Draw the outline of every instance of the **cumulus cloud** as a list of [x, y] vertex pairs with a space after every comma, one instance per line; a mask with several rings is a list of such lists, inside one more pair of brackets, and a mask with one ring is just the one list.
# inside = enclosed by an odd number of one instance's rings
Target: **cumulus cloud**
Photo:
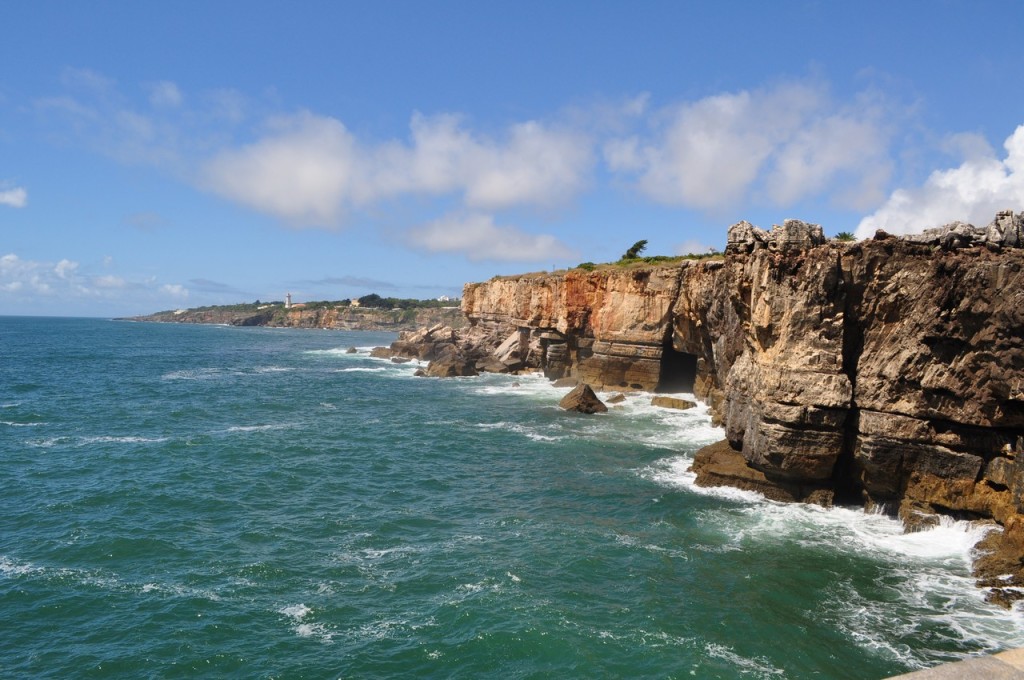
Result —
[[295, 223], [307, 225], [329, 225], [338, 222], [344, 203], [360, 198], [356, 171], [357, 155], [355, 138], [340, 121], [305, 112], [289, 118], [279, 118], [273, 121], [268, 136], [247, 146], [222, 152], [207, 163], [203, 173], [204, 184], [220, 195]]
[[878, 228], [896, 234], [914, 233], [957, 220], [969, 222], [981, 226], [988, 224], [997, 211], [1005, 209], [1024, 210], [1024, 123], [1004, 141], [1005, 157], [1000, 159], [984, 140], [975, 135], [957, 135], [949, 140], [949, 147], [959, 149], [965, 158], [958, 167], [934, 171], [920, 187], [896, 189], [881, 208], [859, 222], [856, 234], [862, 238], [869, 236]]
[[720, 94], [651, 113], [652, 129], [645, 135], [626, 135], [609, 140], [603, 147], [605, 161], [611, 170], [634, 178], [637, 189], [657, 202], [715, 211], [756, 196], [777, 205], [790, 205], [803, 198], [833, 188], [846, 204], [865, 206], [878, 199], [889, 174], [888, 147], [889, 133], [884, 125], [881, 107], [868, 97], [841, 107], [833, 103], [824, 87], [814, 83], [788, 83], [771, 88]]
[[358, 140], [340, 120], [306, 112], [273, 120], [264, 137], [249, 145], [220, 152], [204, 166], [202, 184], [218, 194], [298, 225], [335, 226], [348, 211], [413, 194], [433, 196], [459, 195], [467, 207], [492, 210], [521, 206], [552, 206], [567, 201], [583, 189], [593, 164], [591, 145], [584, 135], [532, 121], [511, 126], [500, 140], [477, 135], [465, 128], [458, 116], [413, 116], [409, 142], [393, 140], [375, 144]]
[[535, 262], [567, 259], [577, 256], [575, 252], [553, 236], [529, 234], [514, 227], [500, 227], [494, 224], [493, 216], [482, 214], [450, 215], [408, 232], [408, 236], [413, 245], [431, 252], [462, 254], [473, 261], [486, 260]]
[[69, 279], [79, 267], [79, 263], [66, 259], [61, 259], [54, 268], [54, 272], [60, 279]]
[[28, 198], [27, 191], [21, 187], [16, 187], [7, 189], [0, 188], [0, 205], [4, 205], [16, 208], [22, 208], [26, 206]]
[[183, 287], [169, 284], [159, 285], [155, 279], [133, 280], [110, 274], [96, 276], [91, 274], [77, 262], [65, 258], [55, 263], [51, 262], [24, 259], [13, 253], [0, 256], [0, 294], [17, 295], [10, 300], [18, 304], [30, 301], [34, 304], [46, 301], [63, 304], [101, 299], [106, 300], [125, 300], [127, 295], [144, 301], [148, 304], [165, 297], [179, 298], [187, 294]]

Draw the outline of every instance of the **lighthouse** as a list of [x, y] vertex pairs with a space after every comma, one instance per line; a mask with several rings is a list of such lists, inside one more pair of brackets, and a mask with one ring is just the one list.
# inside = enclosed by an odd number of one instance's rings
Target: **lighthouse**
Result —
[[286, 294], [285, 308], [287, 309], [291, 308], [292, 305], [291, 296], [290, 292]]

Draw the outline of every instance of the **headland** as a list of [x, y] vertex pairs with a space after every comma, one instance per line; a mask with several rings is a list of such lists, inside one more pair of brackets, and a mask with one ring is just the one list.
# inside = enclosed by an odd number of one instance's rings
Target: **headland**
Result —
[[871, 239], [853, 243], [826, 239], [820, 226], [790, 219], [767, 232], [743, 221], [730, 228], [725, 255], [661, 265], [582, 267], [562, 273], [501, 277], [464, 286], [462, 309], [470, 324], [461, 330], [441, 325], [402, 334], [387, 353], [429, 360], [428, 376], [471, 375], [480, 372], [543, 371], [547, 377], [587, 383], [597, 390], [691, 392], [707, 403], [726, 440], [696, 454], [697, 483], [754, 489], [775, 500], [854, 505], [899, 516], [910, 531], [928, 527], [944, 516], [990, 522], [995, 529], [979, 547], [975, 573], [992, 600], [1007, 605], [1024, 596], [1024, 215], [1001, 211], [987, 227], [956, 223], [904, 238], [879, 232]]

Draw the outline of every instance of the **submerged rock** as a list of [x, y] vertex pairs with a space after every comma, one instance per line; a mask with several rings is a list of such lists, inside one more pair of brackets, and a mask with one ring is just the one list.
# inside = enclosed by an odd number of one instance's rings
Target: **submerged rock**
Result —
[[562, 409], [588, 414], [607, 412], [607, 407], [596, 395], [591, 387], [586, 384], [580, 384], [575, 388], [560, 401], [559, 405]]

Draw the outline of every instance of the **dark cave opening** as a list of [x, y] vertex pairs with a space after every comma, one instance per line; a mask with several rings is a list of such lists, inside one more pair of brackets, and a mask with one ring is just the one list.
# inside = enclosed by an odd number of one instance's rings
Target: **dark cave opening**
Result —
[[664, 347], [661, 360], [659, 379], [655, 392], [693, 392], [694, 388], [697, 369], [697, 355], [676, 351], [670, 344]]

